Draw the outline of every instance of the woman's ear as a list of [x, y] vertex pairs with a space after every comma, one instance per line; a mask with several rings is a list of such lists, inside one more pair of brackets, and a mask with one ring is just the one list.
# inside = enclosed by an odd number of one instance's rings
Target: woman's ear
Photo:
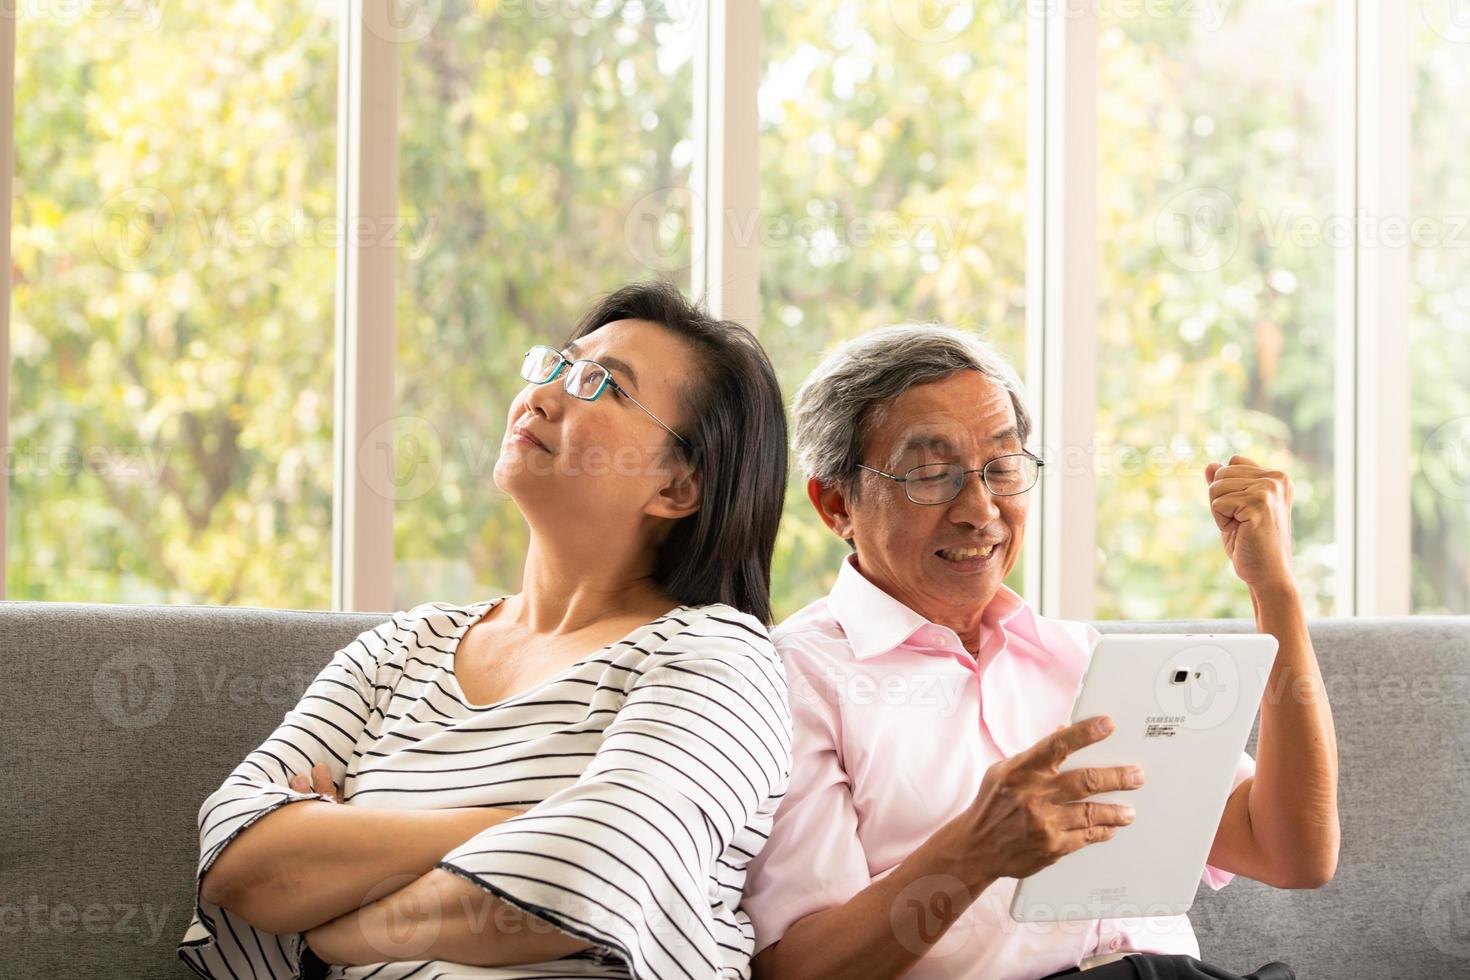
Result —
[[700, 505], [702, 484], [701, 471], [684, 463], [678, 463], [671, 467], [669, 477], [645, 509], [645, 513], [653, 516], [675, 520], [689, 516], [698, 510]]

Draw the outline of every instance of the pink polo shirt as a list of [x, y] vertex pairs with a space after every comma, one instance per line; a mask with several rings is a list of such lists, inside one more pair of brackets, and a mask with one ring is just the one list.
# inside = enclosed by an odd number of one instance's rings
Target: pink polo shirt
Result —
[[[950, 628], [930, 622], [868, 581], [847, 559], [830, 594], [801, 610], [772, 633], [786, 667], [795, 735], [792, 778], [767, 844], [749, 867], [743, 906], [754, 923], [757, 951], [779, 940], [799, 918], [842, 904], [901, 863], [934, 832], [971, 803], [989, 766], [1028, 747], [1066, 721], [1098, 631], [1086, 624], [1043, 618], [1004, 585], [984, 612], [980, 655], [972, 658]], [[1130, 951], [1200, 955], [1187, 916], [1018, 924], [1007, 913], [1017, 880], [1005, 877], [987, 888], [907, 977], [929, 980], [1032, 980], [1073, 966], [1090, 955]], [[893, 913], [922, 928], [920, 902], [899, 902]], [[1234, 876], [1207, 865], [1201, 878], [1214, 889], [1222, 887]], [[1254, 773], [1254, 761], [1246, 754], [1237, 768], [1235, 786]]]

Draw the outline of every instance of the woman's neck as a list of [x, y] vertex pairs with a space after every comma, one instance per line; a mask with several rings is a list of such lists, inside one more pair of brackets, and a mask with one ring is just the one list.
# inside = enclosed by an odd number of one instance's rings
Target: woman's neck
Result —
[[675, 604], [653, 578], [651, 556], [632, 556], [606, 544], [568, 554], [550, 549], [533, 534], [525, 565], [522, 589], [509, 610], [513, 622], [537, 633], [573, 633], [606, 620], [628, 616], [653, 618], [665, 612]]

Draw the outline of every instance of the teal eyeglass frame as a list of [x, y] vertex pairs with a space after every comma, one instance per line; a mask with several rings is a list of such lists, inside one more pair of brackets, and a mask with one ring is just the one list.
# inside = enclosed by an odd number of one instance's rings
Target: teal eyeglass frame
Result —
[[[559, 351], [546, 345], [535, 345], [523, 354], [523, 362], [520, 377], [530, 383], [539, 385], [552, 383], [570, 365], [586, 364], [594, 366], [603, 372], [602, 380], [592, 395], [583, 395], [573, 391], [569, 383], [573, 375], [572, 371], [567, 371], [563, 387], [568, 394], [577, 399], [590, 402], [595, 401], [610, 386], [626, 398], [687, 447], [692, 448], [692, 444], [645, 406], [614, 379], [610, 369], [595, 360], [585, 358], [574, 361], [568, 359]], [[548, 353], [557, 358], [557, 365], [546, 378], [539, 380], [529, 375], [527, 369], [527, 359], [534, 353]]]

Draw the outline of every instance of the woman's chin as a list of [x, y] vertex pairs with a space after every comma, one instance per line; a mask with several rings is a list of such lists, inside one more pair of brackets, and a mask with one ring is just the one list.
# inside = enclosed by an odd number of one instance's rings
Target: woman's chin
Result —
[[497, 463], [492, 474], [492, 481], [497, 489], [511, 499], [525, 516], [531, 516], [532, 512], [553, 515], [586, 514], [595, 501], [579, 499], [585, 495], [573, 480], [549, 467], [538, 468], [525, 466], [519, 459], [502, 457]]
[[555, 459], [543, 450], [530, 451], [519, 445], [504, 446], [493, 468], [492, 477], [496, 485], [506, 492], [513, 493], [515, 488], [535, 486], [557, 476]]
[[534, 486], [538, 478], [528, 471], [521, 460], [503, 455], [498, 460], [492, 472], [492, 482], [499, 491], [520, 502], [520, 498]]

